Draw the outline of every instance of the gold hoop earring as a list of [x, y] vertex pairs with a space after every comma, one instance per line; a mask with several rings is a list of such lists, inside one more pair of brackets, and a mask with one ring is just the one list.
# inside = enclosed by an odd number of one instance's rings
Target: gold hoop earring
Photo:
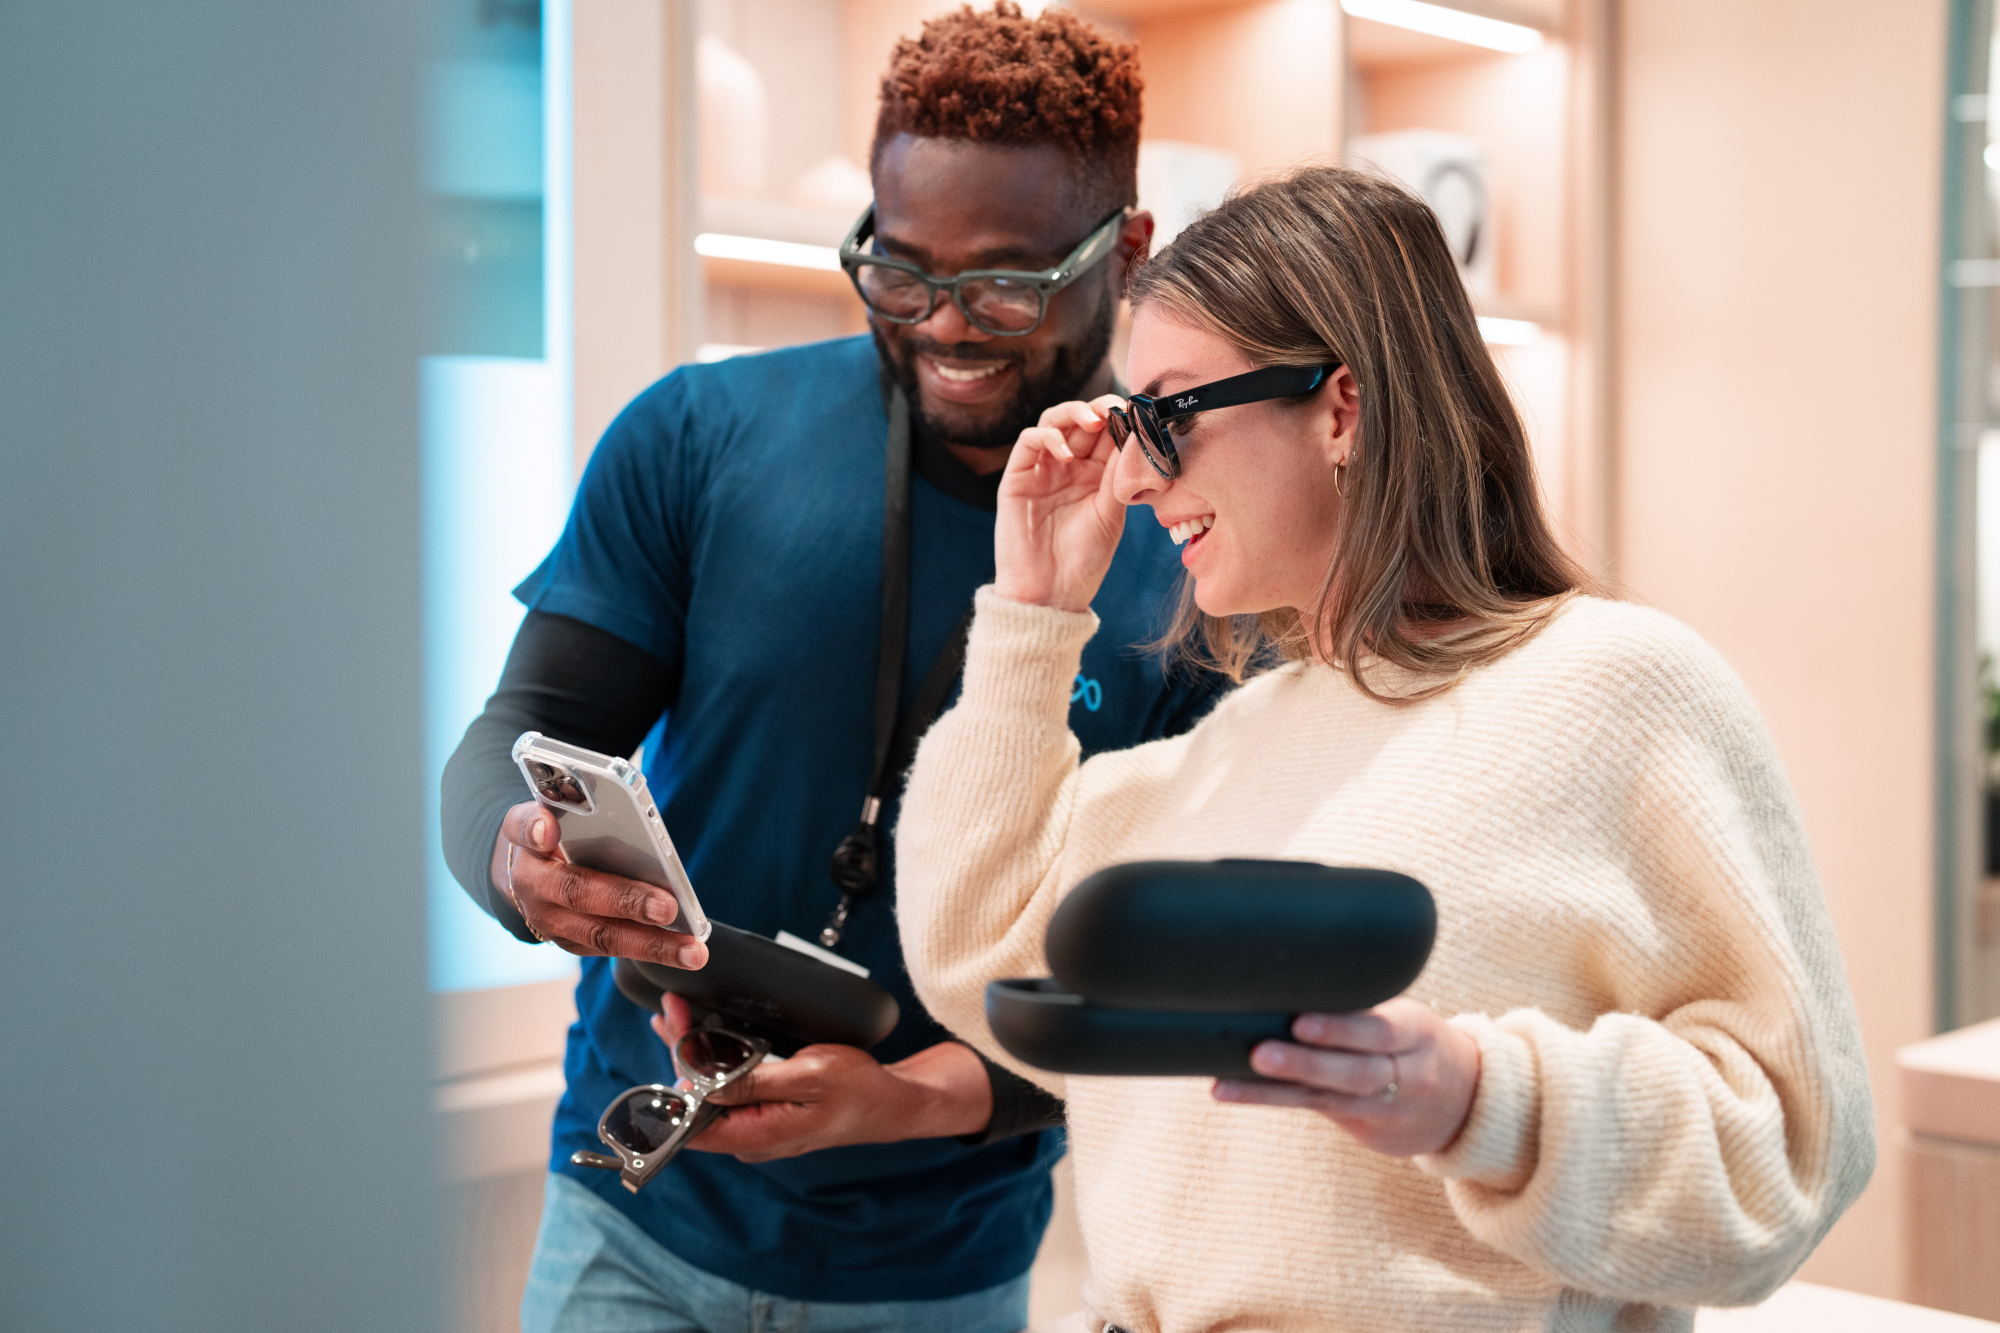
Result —
[[1334, 478], [1337, 494], [1344, 500], [1344, 490], [1342, 484], [1342, 475], [1346, 469], [1347, 463], [1336, 465]]

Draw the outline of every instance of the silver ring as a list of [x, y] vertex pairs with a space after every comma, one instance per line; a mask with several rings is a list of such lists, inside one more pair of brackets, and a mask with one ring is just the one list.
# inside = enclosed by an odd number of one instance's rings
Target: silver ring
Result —
[[1387, 1084], [1375, 1094], [1376, 1099], [1384, 1105], [1392, 1104], [1396, 1100], [1399, 1090], [1399, 1067], [1395, 1053], [1389, 1053], [1387, 1058], [1391, 1060], [1391, 1077]]

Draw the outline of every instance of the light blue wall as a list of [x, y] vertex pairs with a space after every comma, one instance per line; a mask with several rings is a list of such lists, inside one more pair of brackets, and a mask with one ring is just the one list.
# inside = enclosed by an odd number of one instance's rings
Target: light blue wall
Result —
[[127, 1329], [158, 1333], [388, 1333], [441, 1327], [424, 944], [418, 388], [424, 285], [419, 151], [422, 7], [394, 0], [312, 4], [39, 0], [0, 5], [0, 759], [10, 799], [0, 820], [0, 1327], [46, 1333]]
[[560, 368], [547, 361], [491, 357], [430, 357], [423, 362], [424, 512], [425, 737], [431, 986], [439, 990], [480, 989], [574, 975], [575, 959], [554, 947], [523, 945], [474, 905], [444, 864], [438, 821], [438, 780], [447, 759], [493, 689], [524, 611], [509, 590], [538, 564], [561, 531], [573, 488]]
[[[482, 6], [471, 0], [446, 0], [446, 15], [426, 80], [426, 184], [431, 214], [431, 353], [423, 362], [425, 735], [431, 986], [439, 990], [482, 989], [575, 975], [576, 960], [557, 949], [518, 942], [471, 902], [443, 862], [438, 819], [438, 783], [444, 764], [495, 685], [523, 612], [509, 591], [538, 564], [560, 533], [573, 490], [570, 365], [568, 4], [544, 2], [538, 27], [507, 18], [531, 12], [524, 6]], [[490, 242], [518, 242], [532, 230], [534, 250], [493, 256], [480, 248]]]

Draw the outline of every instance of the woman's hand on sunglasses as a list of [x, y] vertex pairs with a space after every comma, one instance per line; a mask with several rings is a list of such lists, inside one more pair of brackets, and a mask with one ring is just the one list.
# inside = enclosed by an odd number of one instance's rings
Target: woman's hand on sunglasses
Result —
[[1045, 410], [1038, 425], [1022, 431], [1001, 480], [996, 535], [996, 590], [1009, 600], [1071, 611], [1087, 610], [1109, 567], [1123, 530], [1126, 509], [1117, 500], [1111, 483], [1116, 452], [1106, 427], [1106, 411], [1124, 400], [1106, 394], [1089, 403], [1067, 402]]
[[684, 969], [698, 969], [707, 962], [706, 946], [685, 933], [664, 929], [679, 917], [679, 905], [668, 890], [572, 864], [562, 855], [557, 821], [538, 802], [528, 801], [509, 809], [495, 846], [490, 868], [493, 885], [512, 901], [536, 936], [574, 955], [626, 957]]
[[[887, 1067], [859, 1048], [829, 1044], [807, 1046], [783, 1061], [769, 1061], [718, 1091], [709, 1100], [731, 1109], [687, 1145], [690, 1150], [733, 1154], [747, 1163], [775, 1160], [829, 1147], [970, 1134], [984, 1129], [992, 1115], [991, 1081], [983, 1065], [967, 1046], [945, 1041]], [[652, 1020], [653, 1029], [670, 1051], [692, 1024], [686, 999], [670, 993], [663, 997], [664, 1012]]]
[[1358, 1014], [1303, 1014], [1292, 1024], [1296, 1043], [1266, 1041], [1252, 1051], [1252, 1068], [1275, 1084], [1218, 1079], [1213, 1092], [1218, 1101], [1313, 1109], [1330, 1118], [1367, 1147], [1396, 1157], [1441, 1151], [1457, 1137], [1470, 1112], [1479, 1081], [1481, 1062], [1476, 1041], [1420, 1001], [1397, 999]]

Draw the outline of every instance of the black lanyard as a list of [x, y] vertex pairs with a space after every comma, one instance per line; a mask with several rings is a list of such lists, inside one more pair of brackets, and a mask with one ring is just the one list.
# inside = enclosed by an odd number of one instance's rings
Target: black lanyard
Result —
[[874, 707], [875, 725], [874, 767], [859, 821], [833, 852], [830, 875], [842, 894], [819, 938], [824, 948], [837, 946], [856, 902], [878, 886], [877, 825], [892, 786], [912, 761], [917, 742], [941, 709], [963, 667], [972, 613], [968, 607], [928, 672], [908, 710], [898, 714], [904, 659], [908, 644], [910, 589], [910, 517], [912, 454], [910, 407], [899, 386], [889, 391], [882, 550], [881, 615]]

